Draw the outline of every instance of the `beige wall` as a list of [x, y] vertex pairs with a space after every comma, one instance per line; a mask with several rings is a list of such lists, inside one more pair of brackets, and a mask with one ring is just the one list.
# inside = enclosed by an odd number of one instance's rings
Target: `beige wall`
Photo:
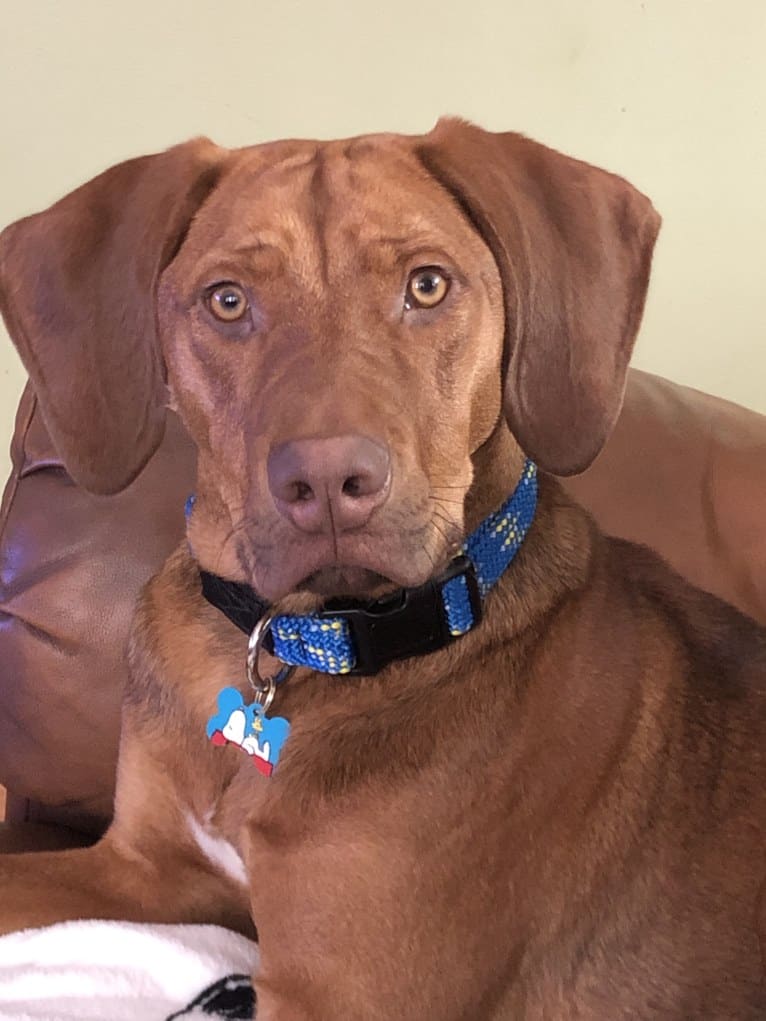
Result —
[[[485, 0], [422, 2], [411, 0], [233, 0], [213, 4], [189, 0], [31, 0], [25, 5], [4, 0], [0, 48], [0, 225], [43, 206], [112, 162], [201, 133], [233, 145], [286, 136], [336, 136], [375, 130], [424, 131], [444, 112], [459, 113], [494, 129], [516, 128], [573, 154], [621, 172], [650, 194], [666, 219], [636, 364], [766, 411], [764, 279], [766, 224], [766, 6], [762, 0]], [[0, 338], [0, 475], [6, 473], [5, 447], [23, 374], [4, 337]]]

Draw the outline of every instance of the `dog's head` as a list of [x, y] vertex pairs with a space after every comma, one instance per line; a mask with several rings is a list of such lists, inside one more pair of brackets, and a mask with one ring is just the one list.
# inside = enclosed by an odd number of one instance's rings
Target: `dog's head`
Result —
[[[130, 482], [160, 443], [166, 405], [176, 408], [199, 450], [197, 496], [189, 538], [203, 567], [252, 585], [269, 600], [304, 587], [322, 593], [376, 593], [388, 584], [416, 585], [443, 566], [459, 545], [478, 453], [506, 422], [521, 451], [555, 474], [578, 473], [598, 454], [619, 412], [628, 362], [643, 308], [659, 218], [646, 198], [621, 179], [513, 134], [494, 134], [448, 119], [426, 137], [370, 136], [343, 142], [284, 142], [231, 151], [199, 140], [113, 168], [42, 213], [13, 224], [0, 238], [0, 286], [4, 317], [34, 383], [51, 434], [74, 480], [97, 493], [115, 492]], [[516, 482], [511, 476], [490, 489], [501, 494]]]

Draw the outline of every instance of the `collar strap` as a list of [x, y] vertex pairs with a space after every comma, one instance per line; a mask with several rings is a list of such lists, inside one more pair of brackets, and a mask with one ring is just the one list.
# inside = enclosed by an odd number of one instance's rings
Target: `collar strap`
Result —
[[[373, 603], [331, 601], [323, 611], [309, 615], [277, 615], [273, 620], [264, 646], [286, 664], [308, 667], [329, 674], [373, 675], [395, 660], [428, 653], [448, 645], [477, 626], [482, 617], [482, 600], [513, 561], [534, 519], [537, 501], [537, 468], [528, 459], [514, 492], [498, 511], [487, 517], [464, 543], [462, 552], [442, 573], [417, 588], [402, 589]], [[229, 581], [201, 570], [202, 595], [248, 635], [268, 608], [249, 585]]]

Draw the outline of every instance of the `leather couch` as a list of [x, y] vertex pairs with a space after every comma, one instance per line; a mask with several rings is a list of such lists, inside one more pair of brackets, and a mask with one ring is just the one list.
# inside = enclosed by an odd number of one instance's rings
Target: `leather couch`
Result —
[[[74, 485], [50, 442], [32, 390], [27, 388], [20, 403], [12, 446], [12, 470], [0, 511], [0, 784], [9, 790], [7, 822], [0, 832], [0, 847], [19, 849], [85, 841], [102, 831], [110, 816], [117, 754], [120, 696], [125, 676], [124, 647], [132, 606], [141, 587], [182, 537], [184, 501], [193, 488], [194, 454], [179, 424], [171, 420], [163, 445], [139, 478], [125, 492], [113, 497], [92, 496]], [[630, 374], [623, 411], [610, 443], [588, 473], [564, 483], [574, 496], [589, 507], [606, 531], [653, 546], [694, 583], [723, 597], [766, 624], [766, 417], [634, 369]]]

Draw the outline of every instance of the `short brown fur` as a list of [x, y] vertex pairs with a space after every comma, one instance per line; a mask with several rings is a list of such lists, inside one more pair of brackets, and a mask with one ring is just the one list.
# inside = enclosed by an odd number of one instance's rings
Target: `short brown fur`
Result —
[[[72, 474], [94, 490], [111, 491], [136, 474], [158, 440], [165, 398], [178, 410], [199, 450], [199, 477], [188, 541], [147, 588], [138, 608], [130, 652], [132, 681], [125, 697], [114, 823], [93, 850], [0, 858], [0, 931], [77, 917], [217, 922], [259, 937], [262, 963], [255, 978], [260, 1021], [510, 1021], [514, 1019], [762, 1019], [766, 1013], [764, 975], [766, 636], [751, 620], [685, 582], [648, 550], [609, 538], [543, 473], [537, 516], [517, 558], [486, 602], [482, 626], [448, 648], [366, 678], [336, 679], [300, 670], [279, 693], [278, 709], [294, 726], [276, 775], [265, 780], [237, 749], [207, 746], [203, 732], [220, 687], [242, 680], [245, 638], [200, 595], [198, 565], [254, 586], [280, 607], [308, 609], [334, 584], [369, 595], [422, 581], [449, 561], [467, 532], [508, 495], [528, 453], [551, 473], [578, 472], [597, 455], [619, 411], [627, 363], [641, 316], [659, 217], [627, 182], [514, 135], [494, 135], [448, 120], [423, 139], [381, 136], [336, 143], [284, 142], [230, 153], [200, 142], [163, 153], [160, 179], [145, 161], [103, 176], [47, 212], [12, 227], [0, 240], [3, 309]], [[391, 494], [366, 527], [344, 534], [298, 534], [271, 501], [266, 466], [270, 450], [287, 440], [358, 432], [386, 443], [392, 458]], [[424, 264], [446, 265], [453, 283], [444, 305], [432, 313], [404, 314], [402, 296], [409, 271]], [[243, 283], [255, 309], [251, 322], [223, 328], [206, 312], [205, 289], [224, 278]], [[188, 818], [236, 848], [246, 865], [245, 885], [204, 856]], [[105, 264], [103, 256], [127, 183], [133, 223]], [[120, 382], [120, 415], [110, 424], [105, 397]], [[93, 428], [109, 432], [101, 449], [77, 438]], [[178, 181], [178, 201], [167, 206], [167, 174]], [[29, 267], [42, 264], [45, 300]]]

